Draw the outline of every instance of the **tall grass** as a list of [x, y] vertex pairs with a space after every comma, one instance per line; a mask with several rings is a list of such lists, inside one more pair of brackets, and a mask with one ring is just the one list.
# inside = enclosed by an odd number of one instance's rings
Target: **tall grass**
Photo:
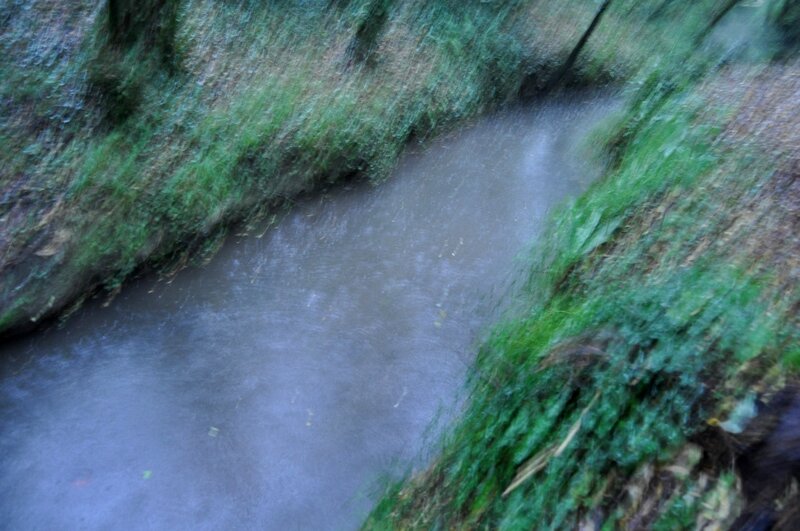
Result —
[[[366, 524], [368, 528], [433, 528], [482, 527], [510, 529], [571, 528], [587, 523], [610, 529], [644, 521], [660, 528], [699, 522], [698, 515], [720, 495], [734, 504], [736, 486], [724, 467], [715, 469], [713, 449], [701, 448], [707, 468], [698, 472], [697, 462], [672, 466], [708, 428], [709, 418], [722, 417], [758, 382], [763, 390], [797, 369], [796, 355], [800, 334], [795, 314], [800, 295], [785, 264], [764, 258], [763, 249], [783, 246], [771, 213], [779, 171], [774, 162], [743, 144], [731, 144], [723, 134], [733, 109], [687, 82], [665, 92], [654, 82], [632, 103], [609, 143], [628, 135], [610, 173], [573, 204], [557, 212], [532, 264], [531, 279], [520, 295], [528, 310], [499, 324], [481, 348], [469, 386], [470, 403], [454, 431], [443, 440], [441, 456], [427, 472], [391, 487]], [[734, 510], [720, 509], [708, 517], [723, 526]]]
[[[523, 86], [540, 86], [566, 57], [582, 28], [574, 21], [591, 21], [594, 6], [576, 0], [552, 6], [530, 1], [496, 2], [377, 2], [373, 0], [277, 2], [185, 0], [169, 13], [169, 66], [163, 63], [163, 48], [150, 36], [115, 41], [108, 32], [108, 11], [92, 2], [60, 3], [49, 0], [9, 3], [0, 14], [5, 27], [0, 64], [3, 126], [2, 185], [7, 226], [0, 268], [0, 329], [14, 327], [57, 309], [99, 283], [115, 288], [138, 267], [193, 252], [207, 234], [301, 192], [361, 174], [377, 182], [388, 175], [405, 143], [423, 139], [516, 97]], [[642, 25], [645, 12], [630, 0], [618, 0], [576, 66], [575, 80], [624, 79], [667, 41], [665, 25]], [[353, 43], [367, 55], [369, 60], [353, 61]], [[714, 2], [693, 3], [692, 11], [708, 10]], [[146, 18], [139, 26], [159, 25]], [[49, 22], [46, 33], [36, 25]]]
[[[0, 189], [0, 333], [52, 314], [98, 285], [113, 290], [141, 266], [181, 263], [234, 222], [252, 217], [291, 197], [353, 176], [385, 179], [406, 142], [422, 140], [496, 106], [547, 87], [594, 16], [598, 5], [581, 0], [488, 2], [447, 0], [398, 2], [371, 0], [286, 2], [185, 0], [169, 20], [169, 67], [138, 38], [113, 48], [97, 2], [13, 1], [0, 6]], [[649, 463], [671, 459], [711, 416], [735, 402], [748, 365], [798, 369], [797, 328], [791, 324], [798, 293], [774, 264], [752, 267], [760, 220], [749, 234], [729, 230], [751, 191], [768, 189], [774, 168], [757, 153], [731, 152], [719, 139], [726, 115], [692, 89], [717, 62], [686, 60], [727, 2], [704, 0], [699, 2], [615, 0], [575, 64], [572, 83], [630, 82], [634, 102], [610, 142], [615, 155], [613, 171], [572, 206], [556, 214], [523, 295], [529, 311], [500, 325], [480, 351], [471, 384], [472, 401], [461, 423], [449, 437], [435, 467], [407, 485], [396, 485], [371, 516], [371, 526], [557, 528], [600, 517], [611, 525], [629, 517], [618, 500], [634, 474]], [[660, 526], [690, 521], [710, 495], [685, 498], [690, 480], [671, 494]], [[715, 483], [725, 489], [731, 478], [720, 474]]]

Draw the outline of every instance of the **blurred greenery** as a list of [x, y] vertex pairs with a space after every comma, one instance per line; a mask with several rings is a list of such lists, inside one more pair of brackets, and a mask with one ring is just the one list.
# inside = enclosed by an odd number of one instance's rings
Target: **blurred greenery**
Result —
[[[665, 462], [694, 435], [703, 430], [725, 396], [737, 397], [747, 389], [743, 385], [724, 387], [756, 358], [767, 366], [793, 367], [796, 362], [784, 345], [797, 345], [798, 331], [792, 309], [800, 294], [738, 265], [725, 248], [710, 250], [694, 258], [696, 251], [731, 222], [722, 212], [752, 190], [765, 186], [773, 174], [768, 165], [752, 165], [744, 155], [727, 152], [711, 145], [719, 133], [718, 118], [700, 114], [708, 109], [708, 101], [694, 101], [688, 88], [672, 96], [637, 129], [611, 175], [594, 185], [581, 199], [557, 212], [524, 293], [527, 311], [498, 325], [480, 350], [470, 387], [470, 403], [454, 432], [445, 438], [441, 457], [419, 482], [392, 486], [366, 527], [449, 528], [453, 527], [552, 528], [576, 527], [584, 516], [598, 510], [614, 522], [613, 510], [627, 478], [647, 463]], [[566, 442], [566, 446], [549, 459], [537, 474], [507, 493], [520, 469]], [[683, 507], [676, 499], [661, 524], [692, 521], [697, 505]], [[707, 194], [714, 181], [717, 194]]]
[[[401, 150], [502, 105], [549, 89], [602, 3], [582, 0], [538, 1], [243, 0], [115, 1], [100, 7], [88, 1], [10, 0], [0, 5], [0, 220], [0, 332], [14, 331], [59, 311], [100, 286], [112, 292], [141, 267], [170, 271], [215, 248], [229, 226], [263, 216], [299, 194], [357, 176], [379, 182], [388, 176]], [[470, 384], [471, 400], [458, 426], [445, 439], [439, 459], [423, 475], [392, 485], [367, 522], [368, 527], [491, 527], [518, 528], [575, 526], [594, 513], [612, 527], [629, 518], [620, 495], [642, 466], [666, 464], [716, 415], [744, 396], [746, 368], [758, 365], [757, 377], [791, 374], [800, 367], [796, 324], [797, 288], [749, 242], [766, 240], [769, 200], [777, 162], [763, 147], [732, 146], [725, 133], [733, 101], [708, 89], [725, 66], [735, 62], [734, 53], [709, 37], [722, 13], [736, 8], [726, 0], [614, 0], [577, 58], [569, 77], [571, 86], [622, 86], [629, 103], [612, 128], [597, 134], [612, 157], [607, 174], [580, 199], [556, 212], [532, 260], [530, 279], [517, 295], [522, 309], [501, 322], [481, 348]], [[688, 526], [708, 504], [735, 489], [730, 474], [720, 473], [694, 499], [686, 494], [700, 483], [691, 475], [668, 496], [657, 527]], [[778, 30], [784, 60], [797, 43], [797, 1], [774, 0], [763, 7], [768, 27]], [[738, 223], [760, 189], [760, 214], [752, 224]], [[753, 232], [727, 232], [744, 225]]]
[[768, 19], [771, 25], [778, 31], [779, 43], [787, 52], [795, 51], [800, 44], [800, 3], [796, 0], [772, 0], [768, 6]]
[[[613, 529], [647, 521], [646, 504], [630, 497], [654, 496], [649, 509], [657, 515], [650, 525], [660, 529], [694, 528], [701, 519], [724, 527], [730, 524], [737, 492], [730, 469], [705, 468], [701, 487], [690, 466], [680, 478], [671, 473], [677, 454], [704, 434], [709, 421], [743, 399], [756, 382], [761, 390], [780, 385], [797, 370], [798, 321], [795, 314], [800, 294], [786, 266], [771, 262], [757, 244], [778, 249], [786, 243], [783, 213], [769, 214], [781, 170], [776, 160], [742, 138], [732, 141], [727, 123], [737, 115], [737, 99], [710, 90], [725, 63], [707, 46], [668, 56], [639, 75], [627, 105], [613, 126], [597, 134], [612, 155], [608, 174], [574, 202], [557, 211], [533, 254], [530, 278], [516, 295], [520, 302], [514, 312], [497, 325], [481, 347], [469, 386], [469, 403], [455, 429], [441, 440], [441, 454], [427, 471], [391, 485], [366, 524], [366, 528], [450, 528], [563, 529], [588, 525]], [[660, 468], [670, 478], [663, 489], [632, 483], [645, 471]]]
[[[0, 9], [3, 31], [0, 82], [4, 150], [0, 154], [3, 215], [7, 225], [0, 279], [0, 329], [11, 329], [55, 311], [99, 284], [113, 290], [138, 267], [185, 261], [217, 227], [257, 216], [290, 197], [348, 177], [365, 176], [377, 182], [386, 177], [407, 141], [418, 141], [547, 84], [584, 29], [574, 21], [590, 21], [597, 7], [578, 0], [551, 5], [521, 0], [510, 2], [387, 2], [374, 0], [281, 2], [187, 0], [179, 2], [132, 3], [118, 0], [116, 20], [106, 5], [98, 11], [91, 2], [58, 3], [51, 0], [6, 2]], [[641, 25], [648, 12], [631, 0], [617, 0], [576, 64], [572, 82], [582, 84], [629, 79], [647, 57], [676, 54], [665, 24]], [[47, 258], [34, 255], [58, 233], [70, 235]], [[694, 3], [689, 12], [706, 12], [714, 2]], [[353, 54], [368, 54], [369, 60], [352, 62]]]

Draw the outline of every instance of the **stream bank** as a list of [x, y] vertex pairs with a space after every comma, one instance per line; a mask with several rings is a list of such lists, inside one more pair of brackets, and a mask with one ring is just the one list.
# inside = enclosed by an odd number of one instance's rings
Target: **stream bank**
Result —
[[[0, 335], [25, 332], [61, 315], [89, 296], [116, 294], [130, 276], [145, 270], [168, 271], [206, 255], [236, 222], [270, 214], [271, 206], [357, 175], [379, 182], [387, 176], [407, 143], [421, 141], [549, 85], [597, 14], [594, 4], [579, 0], [550, 3], [519, 0], [508, 2], [389, 2], [388, 14], [368, 9], [379, 0], [292, 2], [279, 6], [243, 0], [221, 3], [208, 0], [182, 0], [177, 13], [170, 11], [170, 67], [152, 55], [148, 37], [127, 36], [123, 47], [109, 37], [107, 2], [28, 0], [2, 5], [3, 37], [0, 41], [0, 115], [4, 148], [0, 155]], [[710, 19], [721, 7], [713, 0], [692, 3], [688, 9], [666, 1], [659, 7], [631, 0], [615, 0], [577, 58], [569, 79], [585, 85], [632, 79], [643, 65], [679, 54], [705, 29], [695, 22]], [[380, 23], [364, 61], [353, 60], [354, 42], [372, 12]], [[690, 22], [676, 29], [670, 21], [677, 9]]]
[[439, 433], [430, 426], [437, 414], [441, 423], [452, 419], [474, 346], [521, 268], [515, 257], [531, 243], [553, 206], [584, 189], [601, 168], [582, 157], [585, 132], [617, 106], [607, 98], [578, 94], [531, 108], [511, 108], [404, 155], [391, 179], [377, 188], [364, 181], [301, 200], [275, 225], [229, 242], [207, 266], [182, 271], [167, 283], [144, 277], [104, 307], [98, 302], [84, 306], [63, 326], [5, 345], [0, 363], [0, 485], [6, 493], [0, 505], [3, 520], [9, 527], [339, 529], [356, 527], [373, 505], [376, 483], [398, 475], [410, 463], [423, 464]]
[[[258, 9], [253, 2], [187, 2], [175, 35], [180, 68], [172, 72], [136, 62], [136, 46], [119, 58], [125, 69], [107, 71], [95, 53], [101, 12], [82, 2], [66, 4], [43, 0], [3, 5], [2, 74], [2, 161], [0, 328], [7, 333], [35, 325], [96, 288], [115, 293], [138, 267], [180, 263], [220, 239], [233, 219], [253, 219], [268, 205], [355, 175], [385, 178], [405, 143], [441, 132], [527, 92], [537, 93], [570, 57], [601, 6], [608, 9], [574, 64], [579, 81], [631, 80], [632, 103], [623, 121], [606, 138], [615, 163], [604, 179], [553, 221], [527, 285], [517, 295], [528, 311], [499, 325], [480, 351], [465, 417], [431, 470], [391, 490], [367, 523], [374, 526], [480, 526], [529, 527], [533, 524], [677, 527], [733, 524], [739, 514], [778, 519], [774, 504], [798, 505], [774, 483], [768, 500], [755, 500], [742, 486], [758, 467], [737, 466], [751, 441], [769, 446], [793, 407], [780, 391], [792, 388], [797, 368], [796, 217], [796, 68], [792, 54], [792, 1], [775, 2], [782, 54], [744, 57], [728, 43], [741, 32], [735, 23], [720, 34], [714, 27], [727, 14], [754, 9], [734, 2], [508, 2], [425, 2], [393, 3], [388, 13], [357, 2], [286, 5], [286, 10]], [[777, 411], [756, 438], [741, 424], [741, 410]], [[122, 93], [125, 113], [107, 113], [109, 97]], [[380, 28], [362, 32], [368, 13], [379, 13]], [[737, 451], [716, 453], [714, 439]], [[206, 435], [214, 440], [223, 430], [211, 424]], [[75, 473], [76, 488], [92, 478]], [[35, 31], [43, 19], [50, 23], [48, 32]], [[352, 40], [368, 34], [372, 47]], [[147, 468], [141, 478], [149, 482], [156, 472]]]
[[796, 57], [764, 55], [763, 51], [739, 47], [741, 32], [731, 32], [734, 42], [721, 37], [725, 61], [703, 62], [689, 57], [669, 80], [654, 74], [632, 100], [618, 126], [605, 134], [615, 163], [575, 204], [557, 213], [536, 251], [528, 282], [518, 293], [528, 312], [502, 320], [481, 347], [470, 384], [468, 405], [451, 432], [438, 459], [426, 470], [392, 487], [364, 526], [368, 528], [643, 529], [793, 529], [800, 525], [797, 494], [798, 384], [800, 341], [800, 249], [799, 140], [800, 72]]

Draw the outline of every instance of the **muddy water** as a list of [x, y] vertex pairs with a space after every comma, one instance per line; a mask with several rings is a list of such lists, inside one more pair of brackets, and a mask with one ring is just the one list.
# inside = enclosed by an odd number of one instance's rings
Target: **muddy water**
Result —
[[580, 191], [597, 172], [582, 161], [578, 147], [587, 129], [610, 110], [608, 100], [584, 97], [501, 113], [404, 155], [392, 179], [380, 186], [352, 185], [300, 202], [278, 224], [262, 234], [232, 238], [209, 265], [180, 273], [171, 283], [143, 280], [127, 288], [110, 306], [88, 305], [60, 329], [52, 329], [3, 347], [0, 370], [0, 526], [11, 529], [347, 529], [355, 527], [371, 505], [376, 484], [422, 454], [426, 431], [439, 411], [451, 413], [480, 331], [490, 321], [499, 290], [514, 273], [516, 256], [532, 242], [549, 207]]

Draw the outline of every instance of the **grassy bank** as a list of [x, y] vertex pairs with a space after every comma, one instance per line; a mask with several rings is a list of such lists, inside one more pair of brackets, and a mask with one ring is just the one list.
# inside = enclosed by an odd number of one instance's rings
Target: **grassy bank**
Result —
[[798, 107], [800, 103], [800, 65], [790, 61], [722, 64], [694, 54], [679, 69], [657, 69], [645, 80], [615, 130], [603, 134], [615, 160], [607, 175], [574, 204], [557, 213], [532, 266], [530, 280], [520, 296], [527, 310], [497, 326], [479, 354], [469, 388], [470, 401], [462, 418], [443, 443], [440, 456], [429, 469], [393, 486], [369, 519], [367, 528], [503, 528], [507, 529], [722, 528], [758, 523], [791, 530], [798, 522], [796, 490], [791, 489], [797, 434], [789, 427], [796, 417], [796, 374], [800, 368], [799, 283], [800, 171]]
[[[137, 17], [129, 35], [112, 25], [106, 2], [8, 1], [0, 12], [0, 121], [2, 125], [0, 235], [0, 334], [25, 329], [101, 288], [113, 294], [131, 274], [145, 267], [168, 271], [214, 251], [230, 224], [260, 216], [300, 193], [357, 175], [378, 181], [388, 175], [401, 148], [519, 96], [548, 88], [596, 13], [597, 5], [585, 2], [431, 2], [325, 1], [300, 3], [181, 1], [166, 15], [168, 24]], [[628, 79], [647, 61], [676, 54], [690, 45], [722, 3], [709, 1], [682, 7], [670, 2], [646, 7], [629, 0], [616, 0], [569, 72], [569, 83], [592, 83]], [[674, 41], [670, 22], [677, 10], [688, 14], [684, 40]]]
[[[149, 267], [167, 273], [212, 253], [232, 224], [264, 217], [297, 195], [353, 177], [386, 178], [403, 146], [457, 125], [506, 102], [569, 84], [629, 83], [632, 102], [616, 126], [603, 134], [613, 161], [607, 175], [573, 205], [556, 214], [520, 297], [526, 311], [501, 323], [480, 350], [470, 384], [470, 403], [430, 469], [393, 487], [367, 522], [368, 527], [681, 527], [732, 523], [738, 514], [800, 505], [780, 472], [767, 482], [756, 458], [793, 398], [789, 395], [798, 369], [798, 171], [798, 67], [788, 50], [796, 44], [795, 25], [787, 24], [778, 62], [739, 63], [704, 37], [732, 3], [614, 0], [582, 50], [575, 48], [605, 2], [568, 1], [458, 2], [321, 1], [317, 2], [179, 1], [164, 25], [147, 15], [133, 25], [143, 36], [115, 27], [104, 3], [33, 0], [6, 2], [0, 10], [0, 192], [0, 334], [22, 331], [100, 289], [113, 294], [130, 275]], [[772, 429], [743, 426], [760, 402]], [[748, 474], [732, 464], [738, 459], [752, 462]], [[791, 11], [791, 2], [780, 2], [776, 17]]]

